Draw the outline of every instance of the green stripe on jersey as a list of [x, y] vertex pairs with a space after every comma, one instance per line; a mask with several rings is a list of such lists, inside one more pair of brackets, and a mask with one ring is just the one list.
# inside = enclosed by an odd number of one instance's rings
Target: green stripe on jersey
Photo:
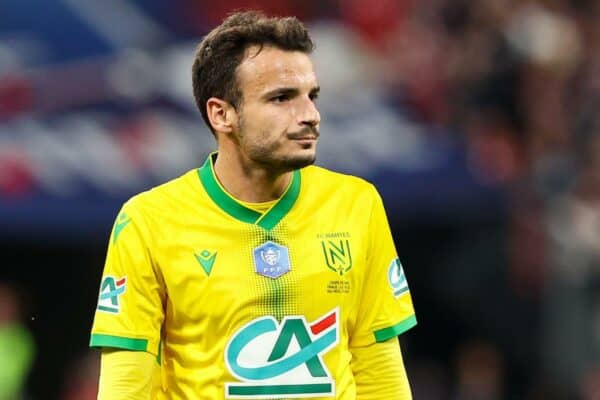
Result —
[[416, 316], [412, 315], [401, 322], [397, 324], [390, 327], [378, 330], [374, 332], [376, 342], [384, 342], [405, 332], [417, 324]]
[[294, 205], [300, 193], [301, 179], [299, 170], [293, 171], [292, 179], [289, 186], [283, 195], [273, 207], [263, 214], [247, 207], [237, 201], [230, 195], [229, 195], [219, 183], [216, 177], [213, 164], [218, 153], [211, 153], [203, 166], [198, 169], [198, 175], [203, 186], [209, 196], [217, 206], [231, 216], [243, 222], [257, 225], [266, 230], [271, 230], [284, 218]]
[[148, 340], [144, 339], [139, 339], [115, 336], [110, 335], [98, 334], [91, 334], [90, 347], [104, 347], [125, 349], [137, 351], [147, 351], [148, 344]]

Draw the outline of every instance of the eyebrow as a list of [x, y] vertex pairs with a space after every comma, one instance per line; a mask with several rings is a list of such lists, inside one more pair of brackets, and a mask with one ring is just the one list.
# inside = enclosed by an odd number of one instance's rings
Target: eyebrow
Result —
[[[285, 95], [294, 96], [298, 94], [299, 90], [293, 87], [280, 87], [282, 88], [277, 88], [266, 93], [261, 97], [265, 99], [269, 99], [281, 95]], [[316, 86], [310, 90], [310, 94], [314, 95], [320, 93], [320, 86]]]

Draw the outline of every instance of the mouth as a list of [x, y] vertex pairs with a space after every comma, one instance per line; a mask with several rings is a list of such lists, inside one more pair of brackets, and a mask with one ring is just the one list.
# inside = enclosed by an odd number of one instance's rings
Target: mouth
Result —
[[292, 132], [287, 135], [288, 139], [299, 144], [302, 148], [306, 149], [314, 147], [316, 143], [319, 136], [319, 130], [315, 127], [306, 127], [296, 132]]
[[303, 137], [292, 138], [290, 139], [294, 142], [298, 144], [301, 148], [306, 149], [310, 149], [315, 147], [316, 146], [317, 138], [316, 136], [301, 136]]
[[301, 137], [295, 137], [291, 138], [291, 140], [303, 143], [309, 143], [316, 142], [317, 138], [316, 136], [303, 136]]

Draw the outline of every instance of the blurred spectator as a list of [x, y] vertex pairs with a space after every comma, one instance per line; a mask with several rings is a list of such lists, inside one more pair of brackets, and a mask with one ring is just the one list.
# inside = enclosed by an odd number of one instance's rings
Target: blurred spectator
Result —
[[549, 281], [546, 290], [546, 338], [544, 352], [545, 366], [557, 380], [570, 387], [573, 392], [584, 375], [588, 366], [600, 363], [600, 130], [595, 130], [588, 134], [580, 153], [581, 167], [574, 184], [570, 190], [554, 202], [548, 217], [548, 229], [552, 244]]
[[189, 12], [184, 16], [193, 21], [197, 31], [204, 34], [206, 27], [211, 27], [219, 24], [225, 16], [236, 10], [247, 10], [251, 9], [260, 10], [269, 15], [287, 16], [292, 15], [300, 19], [305, 20], [309, 18], [314, 18], [318, 11], [322, 13], [327, 10], [329, 1], [299, 0], [289, 0], [285, 1], [275, 0], [225, 0], [217, 2], [202, 0], [183, 0], [184, 8]]
[[63, 393], [60, 400], [96, 400], [98, 392], [98, 383], [100, 368], [100, 360], [99, 353], [94, 351], [88, 351], [77, 359], [73, 363], [67, 371], [65, 380]]
[[498, 349], [491, 344], [484, 341], [474, 340], [464, 343], [459, 349], [456, 355], [455, 362], [456, 384], [452, 398], [454, 400], [497, 400], [504, 399], [504, 389], [505, 381], [504, 360]]
[[34, 345], [32, 337], [28, 330], [21, 322], [21, 309], [15, 289], [8, 285], [0, 282], [0, 400], [16, 400], [21, 398], [24, 394], [24, 385], [28, 374], [31, 367], [34, 355]]
[[595, 400], [600, 399], [600, 364], [596, 364], [589, 367], [584, 373], [581, 380], [580, 384], [580, 388], [579, 392], [581, 400]]
[[536, 382], [532, 384], [528, 391], [526, 398], [526, 400], [563, 400], [572, 398], [575, 396], [569, 396], [566, 391], [564, 387], [559, 383], [555, 382], [551, 378], [546, 376], [540, 379]]
[[438, 400], [446, 398], [448, 393], [447, 380], [444, 366], [433, 361], [423, 360], [407, 361], [410, 366], [408, 372], [413, 398], [421, 400]]

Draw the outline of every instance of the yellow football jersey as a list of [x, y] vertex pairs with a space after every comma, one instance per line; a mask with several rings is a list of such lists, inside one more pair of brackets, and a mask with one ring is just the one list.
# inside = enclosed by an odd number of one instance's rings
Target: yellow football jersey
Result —
[[201, 168], [134, 197], [126, 203], [116, 220], [110, 240], [91, 337], [91, 346], [146, 351], [155, 355], [160, 366], [160, 376], [153, 390], [153, 399], [303, 398], [355, 399], [355, 383], [350, 364], [352, 348], [390, 339], [416, 325], [416, 320], [406, 278], [396, 252], [381, 199], [374, 187], [364, 180], [313, 166], [296, 171], [284, 195], [262, 212], [236, 200], [225, 191], [214, 174], [215, 152]]

